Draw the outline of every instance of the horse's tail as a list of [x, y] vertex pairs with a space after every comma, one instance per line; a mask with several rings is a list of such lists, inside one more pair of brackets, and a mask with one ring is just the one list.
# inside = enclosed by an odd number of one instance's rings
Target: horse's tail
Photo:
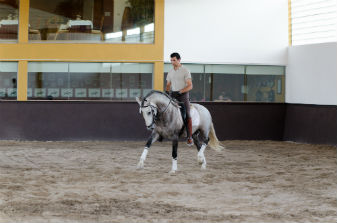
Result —
[[209, 136], [210, 139], [208, 144], [211, 148], [215, 150], [220, 151], [225, 148], [224, 147], [223, 144], [222, 146], [218, 139], [216, 135], [213, 123], [211, 123], [211, 127], [210, 131]]

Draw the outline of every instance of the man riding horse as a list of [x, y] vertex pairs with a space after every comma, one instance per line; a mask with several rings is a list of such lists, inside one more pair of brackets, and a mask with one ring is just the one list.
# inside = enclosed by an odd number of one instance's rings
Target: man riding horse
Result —
[[[168, 72], [167, 79], [166, 92], [176, 99], [184, 104], [184, 108], [186, 113], [186, 120], [185, 124], [187, 135], [187, 143], [189, 146], [193, 146], [192, 131], [192, 120], [190, 114], [189, 91], [193, 88], [191, 75], [189, 71], [180, 63], [181, 59], [180, 55], [177, 53], [173, 53], [170, 55], [171, 59], [171, 64], [173, 65], [173, 69]], [[170, 93], [168, 92], [173, 91]]]

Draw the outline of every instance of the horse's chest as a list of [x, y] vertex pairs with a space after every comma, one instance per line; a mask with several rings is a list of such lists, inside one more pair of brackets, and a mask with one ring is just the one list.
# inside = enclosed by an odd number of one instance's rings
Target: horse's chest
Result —
[[157, 133], [164, 137], [165, 138], [169, 139], [173, 138], [176, 134], [177, 133], [173, 130], [168, 128], [163, 127], [159, 126], [161, 127], [158, 126], [156, 129]]

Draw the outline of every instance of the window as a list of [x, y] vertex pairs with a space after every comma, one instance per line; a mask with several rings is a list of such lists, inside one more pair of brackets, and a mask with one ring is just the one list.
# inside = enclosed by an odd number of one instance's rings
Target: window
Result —
[[5, 1], [0, 1], [0, 40], [7, 40], [5, 41], [12, 40], [17, 40], [18, 38], [18, 1], [14, 0], [3, 0]]
[[16, 100], [17, 98], [17, 70], [18, 70], [17, 66], [17, 62], [0, 62], [0, 97], [1, 99], [12, 100]]
[[142, 43], [154, 43], [154, 0], [112, 0], [108, 1], [100, 0], [55, 0], [51, 1], [39, 0], [30, 0], [30, 6], [29, 21], [30, 25], [29, 36], [29, 40], [65, 41], [98, 42], [103, 41], [109, 43], [119, 43], [123, 42]]
[[291, 0], [292, 38], [292, 45], [298, 45], [318, 43], [331, 42], [337, 42], [337, 0]]
[[205, 72], [210, 75], [210, 92], [211, 96], [210, 97], [210, 101], [228, 101], [226, 102], [235, 101], [244, 101], [244, 92], [241, 91], [244, 85], [244, 66], [240, 65], [205, 65]]
[[284, 96], [285, 98], [284, 89], [284, 73], [285, 75], [284, 67], [280, 66], [247, 66], [246, 70], [247, 78], [247, 101], [268, 102], [284, 102]]
[[152, 82], [153, 64], [137, 63], [69, 63], [47, 62], [30, 62], [28, 65], [28, 91], [27, 93], [28, 99], [35, 100], [130, 100], [147, 94], [152, 88]]
[[[241, 102], [243, 101], [252, 102], [284, 102], [285, 98], [284, 86], [285, 82], [285, 68], [282, 66], [255, 66], [243, 65], [205, 64], [183, 64], [186, 68], [190, 70], [193, 82], [193, 88], [190, 94], [191, 101]], [[171, 64], [165, 64], [164, 69], [164, 86], [166, 86], [166, 81], [167, 73], [172, 69], [173, 69]]]

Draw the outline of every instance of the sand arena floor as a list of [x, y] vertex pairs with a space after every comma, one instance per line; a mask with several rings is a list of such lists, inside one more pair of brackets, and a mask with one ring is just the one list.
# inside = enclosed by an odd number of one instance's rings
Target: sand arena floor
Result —
[[178, 152], [178, 164], [179, 172], [173, 175], [168, 174], [171, 167], [171, 147], [169, 142], [155, 143], [149, 153], [143, 170], [136, 170], [136, 165], [143, 149], [144, 142], [38, 142], [0, 141], [0, 222], [30, 222], [34, 223], [59, 222], [202, 222], [326, 222], [336, 223], [337, 219], [337, 180], [336, 147], [318, 145], [298, 144], [286, 142], [260, 141], [222, 141], [227, 148], [220, 152], [209, 149], [205, 151], [208, 166], [206, 171], [201, 171], [197, 161], [197, 151], [188, 147], [181, 143]]

